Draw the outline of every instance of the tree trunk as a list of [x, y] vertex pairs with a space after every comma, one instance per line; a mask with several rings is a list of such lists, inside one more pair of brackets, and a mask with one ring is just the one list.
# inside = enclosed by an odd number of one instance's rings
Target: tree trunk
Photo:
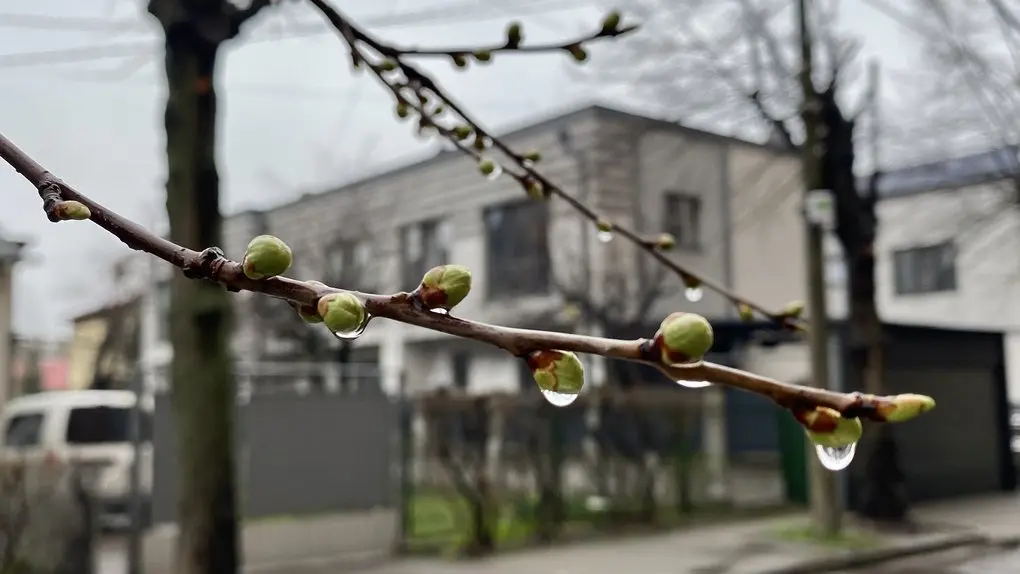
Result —
[[[212, 282], [190, 280], [178, 273], [173, 278], [171, 296], [171, 332], [174, 349], [171, 373], [180, 458], [179, 531], [176, 571], [182, 574], [230, 574], [239, 570], [233, 434], [234, 396], [229, 347], [230, 309], [227, 292]], [[219, 180], [215, 161], [216, 99], [213, 82], [219, 44], [200, 38], [188, 22], [167, 26], [165, 39], [168, 94], [165, 116], [168, 167], [167, 200], [171, 240], [196, 250], [220, 244], [222, 223], [219, 208]]]

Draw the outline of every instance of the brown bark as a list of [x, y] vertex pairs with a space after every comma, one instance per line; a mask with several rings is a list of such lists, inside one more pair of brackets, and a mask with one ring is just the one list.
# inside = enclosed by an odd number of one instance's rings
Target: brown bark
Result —
[[[230, 307], [227, 292], [212, 282], [189, 280], [179, 273], [173, 277], [171, 296], [171, 336], [174, 347], [171, 375], [180, 454], [179, 533], [176, 571], [183, 574], [228, 574], [239, 570], [235, 484], [233, 419], [234, 394], [229, 351]], [[215, 159], [216, 123], [216, 96], [213, 82], [219, 44], [200, 37], [187, 22], [166, 28], [166, 71], [168, 91], [165, 119], [168, 168], [167, 199], [171, 241], [196, 249], [220, 244], [222, 223], [219, 208], [219, 180]]]

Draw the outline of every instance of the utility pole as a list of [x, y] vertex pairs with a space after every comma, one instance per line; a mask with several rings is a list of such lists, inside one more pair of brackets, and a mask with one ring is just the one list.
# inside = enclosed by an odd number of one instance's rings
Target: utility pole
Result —
[[[806, 263], [808, 287], [809, 339], [811, 363], [811, 378], [814, 385], [823, 388], [829, 388], [829, 338], [824, 261], [824, 228], [819, 223], [808, 221], [805, 211], [806, 241]], [[797, 19], [801, 56], [800, 82], [802, 94], [802, 117], [805, 129], [805, 136], [802, 148], [802, 175], [807, 195], [823, 188], [822, 157], [822, 142], [825, 126], [820, 115], [821, 105], [812, 79], [813, 59], [808, 7], [809, 0], [797, 0]], [[814, 445], [806, 439], [810, 462], [810, 504], [815, 525], [821, 534], [831, 536], [840, 533], [842, 518], [841, 501], [834, 475], [822, 466], [814, 453]], [[805, 194], [805, 208], [808, 198]]]

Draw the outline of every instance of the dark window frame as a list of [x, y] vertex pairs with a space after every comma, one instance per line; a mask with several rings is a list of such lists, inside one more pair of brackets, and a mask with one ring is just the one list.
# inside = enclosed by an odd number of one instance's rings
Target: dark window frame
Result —
[[[452, 222], [447, 218], [433, 218], [405, 225], [400, 228], [400, 271], [401, 285], [410, 290], [417, 287], [425, 273], [430, 269], [436, 266], [450, 263], [454, 232]], [[413, 260], [408, 258], [412, 249], [408, 244], [412, 242], [419, 244], [415, 249], [419, 250], [420, 255]], [[415, 231], [421, 236], [417, 240], [408, 236]], [[444, 238], [444, 234], [449, 235]]]
[[[663, 193], [662, 202], [662, 232], [672, 234], [676, 242], [676, 248], [695, 251], [702, 249], [702, 227], [703, 203], [701, 195], [673, 190], [667, 190]], [[679, 221], [679, 217], [687, 217], [688, 221]], [[679, 212], [687, 211], [686, 216]]]
[[375, 278], [370, 276], [371, 266], [371, 261], [374, 256], [373, 249], [373, 243], [367, 239], [340, 239], [333, 242], [327, 252], [325, 264], [325, 282], [336, 287], [359, 291], [375, 291], [377, 286]]
[[505, 300], [523, 296], [548, 295], [553, 292], [552, 265], [549, 251], [551, 214], [548, 203], [526, 199], [506, 202], [486, 207], [483, 212], [485, 244], [487, 299], [491, 301]]
[[[115, 407], [103, 405], [95, 406], [74, 406], [69, 411], [64, 436], [67, 445], [84, 445], [121, 444], [131, 441], [130, 428], [132, 412], [132, 407]], [[152, 435], [152, 422], [151, 415], [143, 410], [140, 414], [140, 434], [142, 442], [150, 442]]]
[[937, 243], [893, 250], [892, 259], [895, 295], [900, 296], [920, 295], [952, 292], [958, 289], [958, 281], [956, 269], [957, 251], [954, 241], [947, 241]]

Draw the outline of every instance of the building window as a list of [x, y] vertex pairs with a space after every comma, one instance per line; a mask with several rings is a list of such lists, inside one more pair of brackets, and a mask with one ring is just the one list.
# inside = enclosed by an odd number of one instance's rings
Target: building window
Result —
[[894, 251], [895, 290], [897, 295], [906, 295], [952, 291], [956, 289], [955, 247], [952, 241], [938, 244]]
[[431, 220], [407, 225], [401, 229], [401, 255], [402, 261], [401, 282], [408, 290], [417, 287], [425, 273], [433, 267], [448, 263], [452, 246], [452, 226], [448, 220]]
[[548, 240], [549, 211], [547, 202], [524, 200], [487, 208], [483, 214], [486, 231], [486, 265], [488, 297], [495, 299], [525, 295], [548, 294], [551, 286], [551, 267]]
[[665, 192], [664, 197], [663, 214], [664, 220], [663, 231], [670, 234], [675, 238], [677, 247], [688, 249], [698, 249], [701, 245], [701, 229], [700, 225], [701, 207], [701, 199], [693, 195], [674, 192]]
[[156, 285], [155, 292], [156, 322], [156, 331], [157, 341], [162, 342], [170, 341], [170, 306], [171, 288], [170, 281], [162, 281]]
[[372, 243], [368, 240], [342, 240], [337, 242], [328, 250], [326, 258], [325, 282], [336, 287], [361, 291], [371, 291], [375, 289], [377, 284], [373, 281], [371, 263], [373, 256]]
[[471, 354], [464, 352], [455, 352], [452, 356], [451, 361], [452, 379], [453, 387], [463, 391], [467, 389], [469, 382], [469, 374], [471, 358]]

